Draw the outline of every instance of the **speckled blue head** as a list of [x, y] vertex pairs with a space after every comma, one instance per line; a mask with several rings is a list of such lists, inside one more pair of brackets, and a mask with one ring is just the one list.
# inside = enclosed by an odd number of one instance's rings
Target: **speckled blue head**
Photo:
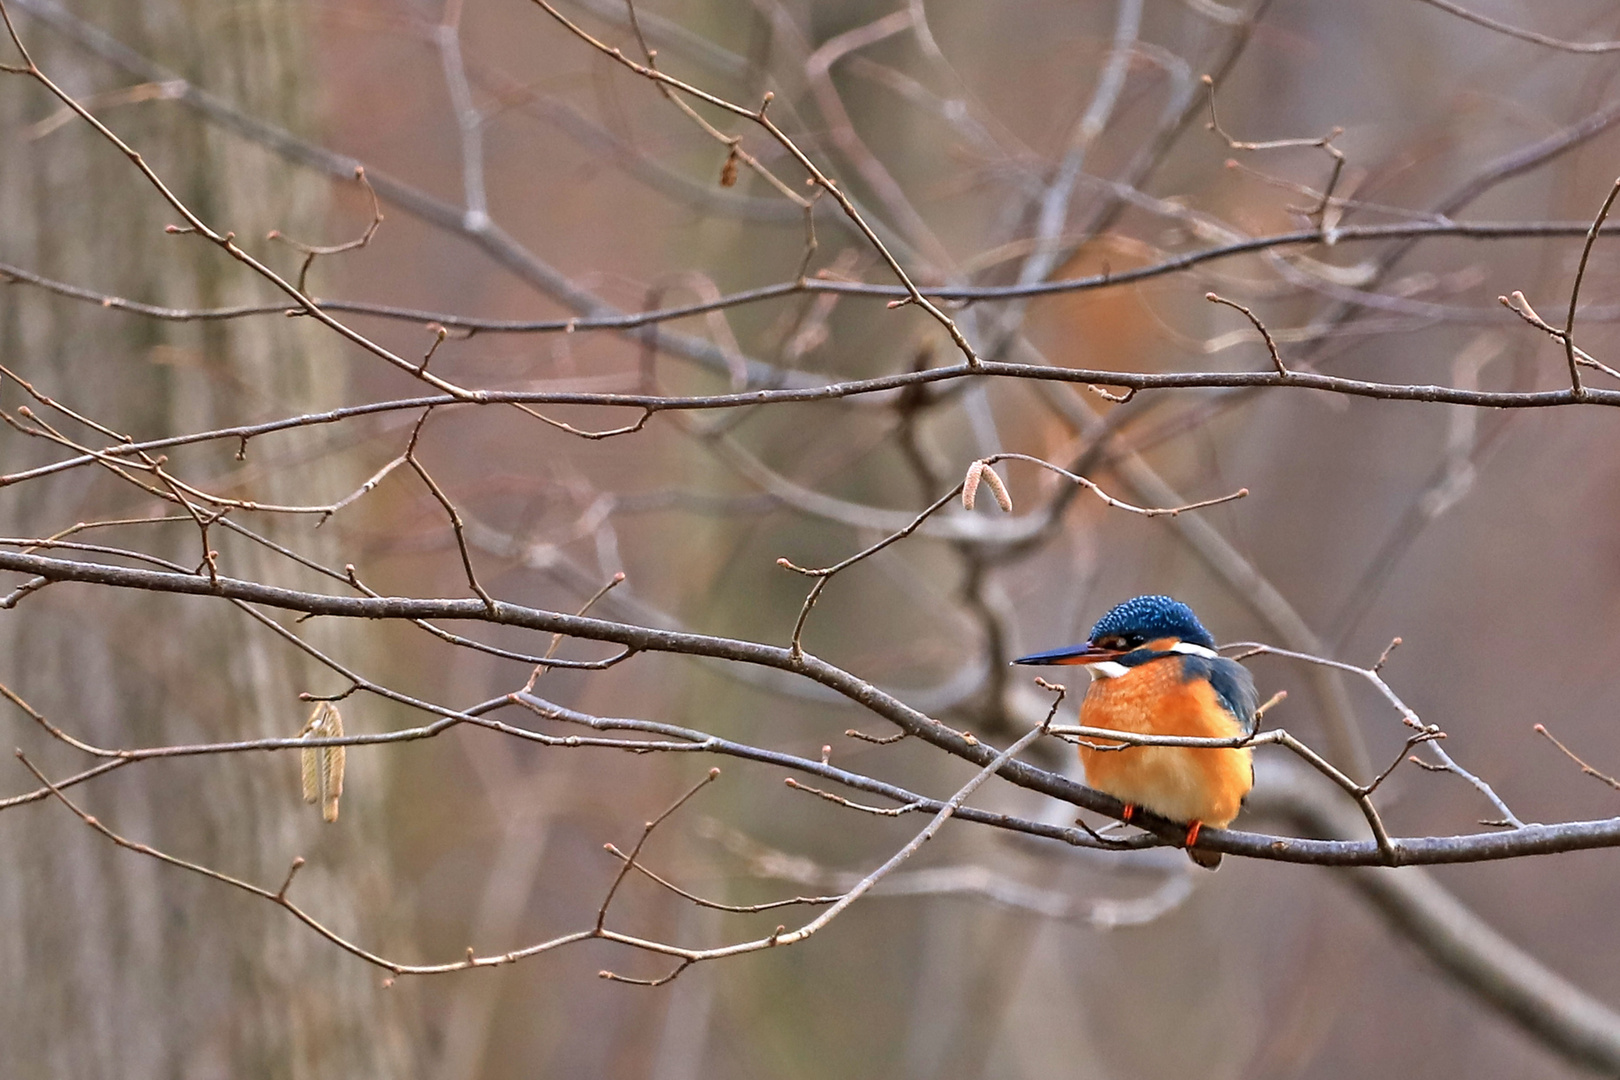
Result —
[[1090, 632], [1090, 641], [1095, 643], [1109, 637], [1122, 637], [1133, 645], [1164, 638], [1174, 638], [1187, 643], [1214, 649], [1215, 639], [1202, 625], [1190, 607], [1167, 596], [1159, 595], [1146, 595], [1133, 598], [1114, 607], [1097, 622]]

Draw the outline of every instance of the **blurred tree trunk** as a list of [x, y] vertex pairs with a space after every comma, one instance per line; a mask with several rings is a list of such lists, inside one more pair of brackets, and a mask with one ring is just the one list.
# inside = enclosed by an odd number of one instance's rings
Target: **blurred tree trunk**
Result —
[[[0, 814], [0, 1075], [99, 1077], [356, 1077], [409, 1075], [398, 990], [383, 990], [380, 973], [333, 948], [269, 904], [112, 846], [49, 801]], [[72, 589], [48, 589], [0, 616], [0, 678], [65, 727], [100, 745], [120, 747], [296, 734], [306, 711], [298, 692], [334, 690], [333, 679], [238, 611], [216, 602], [98, 596]], [[0, 355], [43, 391], [117, 430], [144, 437], [331, 407], [343, 387], [336, 346], [299, 320], [162, 324], [12, 286], [0, 288]], [[114, 830], [274, 889], [296, 854], [310, 859], [292, 895], [333, 929], [389, 952], [387, 873], [381, 840], [383, 781], [373, 756], [354, 753], [339, 824], [327, 825], [298, 799], [297, 761], [287, 754], [137, 764], [73, 792]], [[58, 111], [41, 87], [19, 76], [4, 76], [0, 115], [8, 149], [0, 158], [0, 258], [106, 292], [179, 307], [263, 300], [269, 289], [203, 241], [161, 231], [175, 216], [119, 154], [80, 123], [28, 129]], [[193, 0], [85, 0], [76, 12], [201, 85], [296, 130], [308, 129], [311, 90], [299, 4], [284, 0], [219, 5]], [[269, 228], [316, 241], [324, 231], [325, 185], [156, 101], [130, 105], [103, 100], [104, 116], [204, 218], [258, 251]], [[0, 493], [0, 531], [13, 536], [47, 535], [92, 515], [139, 516], [172, 512], [104, 472], [81, 471]], [[175, 454], [174, 466], [190, 476], [219, 478], [241, 468], [252, 498], [298, 501], [338, 490], [348, 476], [314, 437], [252, 444], [245, 467], [230, 460], [236, 446]], [[104, 66], [59, 42], [44, 25], [17, 14], [18, 26], [47, 74], [81, 99], [125, 88]], [[6, 705], [7, 737], [59, 777], [87, 765]], [[214, 530], [223, 573], [241, 577], [285, 576], [285, 562]], [[193, 567], [202, 553], [195, 526], [162, 524], [170, 558]], [[310, 521], [248, 522], [322, 557]], [[4, 768], [4, 795], [34, 786], [16, 763]], [[98, 530], [78, 539], [117, 543], [116, 531]], [[59, 459], [60, 451], [34, 446], [35, 461]], [[157, 625], [184, 627], [176, 636], [152, 634]], [[98, 446], [105, 439], [64, 424]], [[5, 408], [23, 403], [9, 386]]]

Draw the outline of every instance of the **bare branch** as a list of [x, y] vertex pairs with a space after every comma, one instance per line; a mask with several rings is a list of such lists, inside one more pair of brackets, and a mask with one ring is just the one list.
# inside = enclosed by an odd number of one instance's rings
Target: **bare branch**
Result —
[[1484, 15], [1447, 0], [1420, 0], [1431, 6], [1493, 31], [1512, 37], [1566, 52], [1581, 54], [1602, 54], [1620, 50], [1620, 41], [1580, 42], [1566, 41], [1533, 31], [1519, 28]]

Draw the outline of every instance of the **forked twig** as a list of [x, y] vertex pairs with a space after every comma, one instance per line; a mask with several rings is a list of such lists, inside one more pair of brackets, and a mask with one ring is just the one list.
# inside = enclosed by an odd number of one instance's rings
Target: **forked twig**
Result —
[[[308, 245], [287, 237], [279, 230], [272, 230], [267, 235], [267, 240], [278, 240], [304, 254], [305, 258], [299, 270], [296, 286], [298, 292], [305, 293], [307, 276], [316, 258], [326, 255], [334, 255], [364, 248], [369, 245], [384, 219], [377, 193], [366, 176], [364, 166], [356, 166], [354, 176], [367, 192], [371, 202], [372, 216], [362, 234], [354, 240], [327, 246]], [[425, 359], [420, 369], [425, 370], [426, 364]]]

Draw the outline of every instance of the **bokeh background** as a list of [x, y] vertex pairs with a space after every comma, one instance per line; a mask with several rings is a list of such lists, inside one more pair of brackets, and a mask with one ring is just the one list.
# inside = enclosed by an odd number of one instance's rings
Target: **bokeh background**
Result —
[[[1620, 769], [1620, 429], [1606, 408], [1488, 411], [1287, 391], [1157, 391], [1119, 405], [1074, 385], [983, 380], [908, 396], [657, 417], [637, 434], [589, 442], [512, 410], [443, 410], [422, 433], [421, 458], [460, 509], [482, 583], [505, 600], [572, 611], [621, 570], [628, 578], [593, 609], [607, 617], [785, 644], [808, 584], [775, 564], [826, 565], [857, 551], [948, 490], [974, 458], [1008, 449], [1078, 468], [1120, 497], [1157, 505], [1250, 489], [1248, 498], [1173, 520], [1126, 515], [1017, 462], [1005, 467], [1023, 536], [982, 504], [834, 579], [808, 622], [806, 648], [999, 745], [1038, 721], [1043, 700], [1004, 661], [1077, 639], [1111, 603], [1150, 590], [1190, 601], [1221, 640], [1299, 645], [1302, 627], [1327, 655], [1369, 665], [1398, 634], [1386, 677], [1525, 821], [1612, 817], [1620, 800], [1531, 731], [1541, 721], [1599, 768]], [[270, 906], [111, 847], [50, 802], [0, 813], [0, 1063], [14, 1076], [1170, 1077], [1568, 1076], [1579, 1068], [1496, 1012], [1382, 920], [1342, 873], [1232, 859], [1210, 876], [1168, 851], [1110, 860], [955, 823], [894, 879], [806, 944], [697, 967], [657, 990], [597, 978], [665, 974], [656, 960], [593, 942], [496, 970], [396, 982], [328, 946]], [[1203, 73], [1218, 76], [1221, 125], [1234, 140], [1332, 139], [1344, 158], [1327, 224], [1590, 221], [1620, 170], [1620, 52], [1573, 53], [1504, 36], [1421, 2], [1014, 1], [656, 0], [636, 7], [661, 69], [771, 116], [853, 195], [919, 283], [996, 284], [1122, 271], [1189, 250], [1316, 225], [1335, 159], [1318, 145], [1246, 151], [1210, 131]], [[362, 233], [370, 200], [318, 146], [363, 162], [383, 193], [384, 222], [367, 247], [314, 263], [311, 293], [443, 313], [532, 320], [671, 304], [793, 279], [805, 256], [804, 214], [748, 168], [723, 187], [727, 150], [650, 86], [519, 0], [8, 2], [40, 65], [107, 118], [204, 217], [289, 274], [301, 259], [266, 232], [330, 244]], [[132, 837], [270, 886], [302, 854], [298, 897], [343, 934], [408, 962], [504, 951], [590, 925], [625, 844], [712, 763], [692, 756], [548, 750], [462, 728], [428, 742], [356, 750], [337, 825], [299, 802], [289, 754], [151, 762], [81, 788], [86, 807]], [[1495, 302], [1515, 289], [1560, 323], [1582, 244], [1569, 236], [1321, 244], [1223, 260], [1144, 282], [950, 310], [987, 356], [1068, 366], [1163, 372], [1265, 368], [1265, 348], [1239, 313], [1203, 300], [1214, 289], [1264, 318], [1290, 365], [1368, 379], [1524, 390], [1565, 384], [1563, 349]], [[297, 733], [303, 692], [336, 693], [343, 683], [238, 614], [203, 603], [54, 585], [0, 616], [0, 679], [82, 738], [115, 747]], [[297, 319], [159, 322], [12, 283], [0, 290], [0, 352], [7, 367], [111, 428], [151, 437], [419, 393], [414, 380]], [[96, 291], [179, 308], [275, 302], [270, 287], [198, 240], [162, 233], [174, 216], [114, 152], [25, 78], [0, 80], [0, 261]], [[951, 341], [923, 312], [820, 294], [753, 303], [670, 326], [712, 346], [698, 361], [629, 333], [451, 334], [431, 370], [466, 386], [717, 392], [775, 370], [822, 381], [951, 362]], [[870, 817], [783, 787], [781, 770], [722, 761], [724, 776], [654, 835], [648, 865], [728, 904], [838, 891], [908, 840], [921, 821]], [[944, 797], [972, 772], [930, 748], [846, 738], [882, 724], [803, 685], [675, 657], [644, 656], [605, 672], [548, 672], [539, 692], [585, 712], [662, 720], [837, 763]], [[1613, 935], [1614, 855], [1591, 852], [1433, 871], [1478, 917], [1601, 1002], [1620, 1003]], [[463, 595], [467, 584], [441, 507], [402, 469], [326, 524], [272, 518], [267, 534], [388, 594]], [[174, 452], [174, 468], [238, 497], [326, 503], [400, 453], [415, 415], [389, 413], [328, 429]], [[397, 627], [312, 624], [297, 630], [382, 683], [457, 708], [521, 687], [529, 669]], [[1253, 659], [1262, 692], [1291, 691], [1274, 718], [1362, 775], [1401, 750], [1400, 718], [1364, 685], [1341, 686], [1354, 728], [1330, 723], [1333, 693], [1299, 666]], [[26, 537], [154, 509], [117, 477], [81, 471], [0, 490], [0, 533]], [[615, 926], [688, 945], [742, 940], [800, 916], [721, 914], [632, 879], [613, 905]], [[1393, 832], [1473, 832], [1497, 811], [1456, 777], [1403, 768], [1381, 793]], [[1620, 38], [1612, 3], [1479, 1], [1478, 12], [1565, 40]], [[884, 284], [893, 276], [823, 198], [810, 272]], [[1583, 281], [1582, 348], [1614, 361], [1617, 263], [1600, 240]], [[804, 174], [757, 129], [712, 109], [702, 114], [798, 192]], [[572, 0], [562, 10], [629, 55], [640, 54], [622, 4]], [[232, 573], [309, 587], [313, 580], [233, 536], [219, 542]], [[428, 350], [428, 321], [352, 317], [353, 325], [406, 357]], [[163, 524], [116, 533], [148, 551], [195, 563], [195, 529]], [[6, 736], [63, 774], [84, 764], [12, 710]], [[360, 696], [344, 704], [350, 731], [382, 731], [422, 717]], [[1064, 822], [1072, 815], [1025, 792], [984, 788], [981, 804]], [[4, 472], [58, 459], [61, 452], [7, 430], [0, 437]], [[592, 430], [635, 420], [630, 412], [558, 408], [547, 415]], [[1249, 829], [1285, 829], [1263, 774]], [[1515, 156], [1584, 122], [1583, 136], [1514, 170]], [[273, 146], [241, 121], [259, 118], [303, 142]], [[512, 631], [483, 640], [528, 652], [550, 644]], [[223, 102], [210, 116], [173, 76]], [[1070, 769], [1066, 749], [1031, 757]]]

